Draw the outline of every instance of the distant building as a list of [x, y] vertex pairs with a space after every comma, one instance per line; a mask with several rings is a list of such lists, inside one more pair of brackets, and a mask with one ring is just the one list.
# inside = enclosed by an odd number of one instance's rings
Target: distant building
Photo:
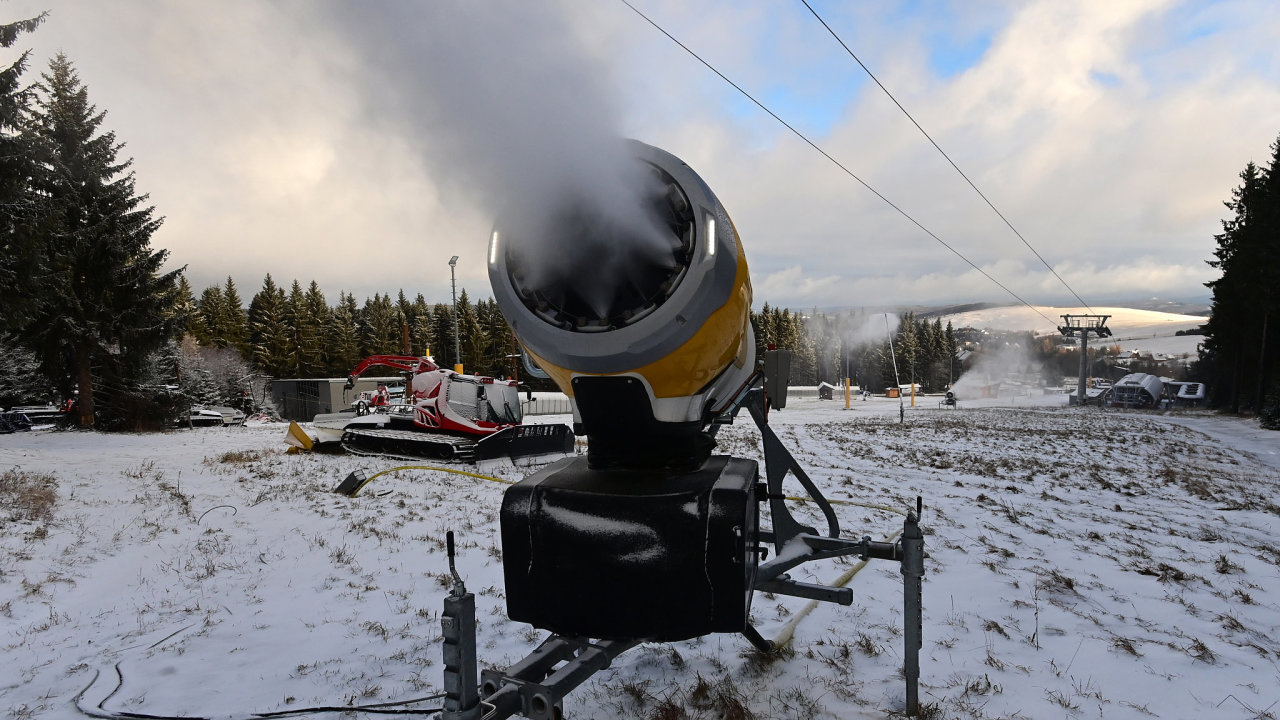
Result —
[[338, 412], [350, 406], [359, 396], [362, 391], [376, 391], [379, 385], [403, 384], [404, 379], [398, 376], [386, 377], [364, 377], [357, 379], [353, 388], [346, 389], [347, 378], [296, 378], [276, 379], [271, 382], [271, 393], [276, 408], [282, 419], [310, 422], [316, 414]]
[[1144, 408], [1158, 407], [1164, 395], [1164, 383], [1159, 377], [1145, 373], [1132, 373], [1125, 376], [1111, 387], [1110, 401], [1113, 406]]
[[1166, 401], [1174, 407], [1198, 407], [1204, 405], [1206, 397], [1206, 385], [1198, 382], [1175, 382], [1165, 381], [1165, 389]]

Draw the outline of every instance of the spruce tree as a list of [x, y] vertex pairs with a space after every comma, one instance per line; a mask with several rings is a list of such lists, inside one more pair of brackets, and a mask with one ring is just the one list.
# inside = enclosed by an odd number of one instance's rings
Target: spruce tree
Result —
[[248, 323], [250, 332], [251, 360], [259, 370], [274, 377], [283, 377], [288, 375], [289, 330], [286, 324], [286, 297], [268, 272], [264, 279], [262, 288], [252, 298], [248, 314]]
[[[179, 343], [173, 343], [168, 354], [177, 367], [177, 380], [181, 391], [193, 404], [206, 405], [219, 405], [222, 400], [217, 382], [201, 354], [201, 348], [192, 337], [188, 336]], [[167, 356], [164, 365], [170, 361]]]
[[220, 346], [225, 347], [227, 343], [223, 335], [222, 323], [225, 316], [223, 295], [221, 286], [215, 285], [204, 289], [198, 302], [198, 309], [199, 321], [196, 327], [200, 332], [194, 333], [199, 344], [206, 346]]
[[183, 275], [179, 277], [177, 296], [174, 310], [180, 314], [179, 329], [179, 335], [190, 335], [197, 341], [208, 334], [199, 307], [187, 278]]
[[372, 299], [367, 299], [361, 312], [360, 335], [363, 355], [372, 355], [399, 354], [401, 322], [399, 312], [389, 296], [376, 293]]
[[461, 346], [461, 360], [465, 370], [470, 373], [476, 373], [481, 362], [487, 352], [487, 340], [480, 328], [475, 309], [470, 300], [467, 292], [464, 288], [458, 298], [457, 307], [457, 316], [459, 339]]
[[774, 331], [772, 310], [766, 301], [759, 313], [753, 313], [757, 346], [757, 356], [759, 357], [776, 339]]
[[4, 358], [0, 365], [0, 407], [7, 408], [23, 404], [42, 404], [55, 399], [51, 394], [52, 385], [41, 370], [39, 358], [20, 344], [16, 339], [5, 335], [0, 335], [0, 358]]
[[430, 355], [434, 347], [434, 334], [433, 330], [431, 308], [426, 302], [423, 295], [419, 292], [413, 304], [413, 314], [410, 323], [410, 329], [412, 349], [412, 354], [421, 356]]
[[[20, 84], [30, 51], [26, 51], [0, 73], [0, 331], [20, 329], [33, 319], [40, 287], [38, 281], [45, 263], [39, 228], [45, 213], [45, 204], [33, 185], [33, 179], [39, 171], [33, 135], [27, 131], [27, 119], [31, 98], [30, 90]], [[36, 18], [0, 25], [0, 48], [12, 48], [21, 34], [33, 31], [48, 15], [43, 12]]]
[[452, 310], [450, 305], [442, 303], [436, 303], [432, 309], [432, 330], [436, 345], [431, 348], [436, 365], [450, 369], [455, 363], [454, 342], [454, 328]]
[[232, 277], [228, 275], [222, 293], [222, 315], [219, 321], [221, 335], [225, 342], [224, 347], [229, 347], [240, 353], [242, 357], [247, 357], [250, 351], [248, 339], [249, 331], [245, 309], [237, 288]]
[[160, 273], [168, 252], [150, 249], [151, 236], [163, 222], [146, 203], [147, 195], [136, 195], [131, 160], [118, 160], [119, 145], [113, 132], [100, 132], [105, 113], [96, 111], [69, 60], [61, 53], [52, 60], [38, 92], [33, 130], [39, 141], [43, 167], [37, 179], [38, 190], [47, 198], [53, 211], [51, 228], [42, 238], [49, 263], [43, 282], [46, 299], [29, 330], [46, 369], [71, 374], [78, 389], [77, 412], [81, 427], [95, 424], [95, 373], [115, 387], [114, 398], [124, 401], [124, 388], [142, 375], [149, 355], [173, 336], [178, 320], [171, 310], [177, 298], [179, 269]]
[[945, 361], [947, 365], [948, 389], [953, 385], [958, 376], [956, 364], [958, 361], [956, 357], [958, 349], [956, 335], [951, 321], [948, 320], [944, 333], [944, 347]]
[[289, 339], [286, 366], [288, 375], [295, 377], [306, 377], [308, 373], [307, 364], [308, 356], [316, 341], [315, 335], [306, 317], [305, 297], [296, 278], [293, 282], [285, 304], [285, 321]]
[[414, 304], [410, 302], [402, 289], [399, 288], [396, 303], [396, 307], [406, 323], [412, 324], [415, 317], [415, 311]]
[[1223, 232], [1215, 236], [1218, 246], [1208, 264], [1222, 271], [1221, 277], [1206, 284], [1214, 293], [1210, 320], [1205, 326], [1204, 352], [1201, 357], [1200, 372], [1209, 383], [1212, 404], [1237, 413], [1246, 410], [1261, 412], [1266, 405], [1270, 389], [1280, 378], [1280, 333], [1276, 327], [1280, 304], [1275, 288], [1276, 277], [1280, 276], [1280, 139], [1272, 147], [1272, 158], [1267, 168], [1260, 168], [1250, 161], [1240, 175], [1242, 182], [1225, 205], [1235, 216], [1222, 222]]
[[328, 371], [331, 376], [344, 377], [361, 361], [362, 357], [360, 347], [358, 321], [359, 309], [353, 296], [344, 292], [340, 292], [339, 301], [330, 314], [325, 334], [328, 344]]
[[489, 354], [483, 371], [487, 374], [497, 376], [510, 376], [514, 373], [519, 375], [515, 364], [519, 359], [506, 356], [517, 354], [519, 350], [514, 335], [502, 314], [496, 300], [488, 299], [477, 304], [478, 315], [483, 331], [488, 339]]
[[330, 340], [325, 337], [324, 331], [329, 321], [330, 312], [326, 299], [317, 282], [312, 279], [304, 296], [304, 317], [307, 325], [312, 334], [312, 341], [308, 345], [304, 354], [308, 375], [322, 374], [327, 369]]
[[921, 353], [921, 346], [915, 319], [914, 313], [908, 312], [901, 321], [897, 343], [896, 352], [900, 361], [899, 368], [903, 384], [918, 382], [918, 365]]

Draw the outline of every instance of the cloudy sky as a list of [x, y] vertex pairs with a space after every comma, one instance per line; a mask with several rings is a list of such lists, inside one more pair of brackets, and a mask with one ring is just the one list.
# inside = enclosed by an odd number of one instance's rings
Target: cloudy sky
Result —
[[[7, 21], [50, 10], [49, 20], [15, 47], [33, 51], [27, 77], [34, 81], [55, 52], [66, 53], [134, 165], [138, 186], [167, 220], [154, 239], [199, 289], [232, 275], [247, 301], [269, 271], [277, 281], [315, 279], [330, 296], [403, 290], [447, 302], [450, 255], [458, 255], [458, 282], [474, 295], [489, 296], [483, 256], [496, 213], [515, 196], [529, 204], [569, 183], [596, 186], [608, 138], [623, 135], [666, 148], [698, 171], [724, 204], [744, 240], [757, 302], [806, 307], [1011, 300], [1006, 294], [732, 89], [623, 4], [613, 0], [516, 3], [232, 1], [202, 2], [11, 0], [0, 6]], [[1091, 304], [1127, 297], [1203, 298], [1214, 234], [1245, 162], [1265, 163], [1280, 130], [1280, 3], [1269, 0], [1230, 2], [940, 0], [936, 2], [812, 2], [817, 11], [1067, 282]], [[799, 1], [632, 0], [641, 10], [978, 266], [1032, 303], [1063, 303], [1072, 296], [967, 185]]]

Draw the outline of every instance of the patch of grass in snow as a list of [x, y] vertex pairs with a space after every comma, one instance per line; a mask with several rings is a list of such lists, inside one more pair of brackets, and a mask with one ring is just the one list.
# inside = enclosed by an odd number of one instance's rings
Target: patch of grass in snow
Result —
[[238, 450], [225, 452], [213, 458], [204, 458], [204, 464], [209, 465], [219, 464], [244, 465], [257, 462], [264, 456], [264, 452], [257, 450]]
[[1111, 645], [1116, 650], [1135, 657], [1141, 657], [1141, 654], [1132, 640], [1126, 637], [1117, 635], [1112, 638]]
[[1005, 638], [1009, 637], [1007, 631], [997, 622], [993, 620], [988, 620], [983, 625], [983, 630], [997, 634]]
[[745, 676], [750, 677], [759, 677], [764, 675], [776, 664], [783, 663], [795, 657], [795, 650], [791, 645], [787, 645], [770, 654], [763, 653], [751, 647], [745, 648], [739, 653], [744, 662], [742, 669]]
[[178, 484], [171, 484], [161, 480], [162, 474], [157, 474], [158, 488], [177, 504], [181, 514], [190, 518], [194, 517], [189, 498], [181, 492], [180, 479]]
[[1228, 612], [1217, 615], [1215, 619], [1229, 632], [1242, 632], [1246, 629], [1237, 616]]
[[[20, 522], [47, 522], [52, 518], [53, 510], [57, 500], [57, 480], [52, 474], [25, 472], [11, 468], [0, 475], [0, 505], [5, 508], [9, 521]], [[43, 535], [30, 539], [43, 539]]]
[[1236, 598], [1240, 603], [1247, 605], [1252, 605], [1256, 603], [1251, 594], [1241, 588], [1235, 588], [1232, 592], [1232, 597]]
[[745, 705], [746, 696], [729, 677], [722, 677], [713, 682], [706, 679], [699, 673], [688, 695], [689, 706], [700, 711], [709, 711], [726, 720], [747, 720], [756, 717]]
[[1193, 580], [1200, 580], [1204, 582], [1203, 578], [1187, 572], [1171, 564], [1164, 562], [1160, 562], [1154, 565], [1146, 564], [1138, 565], [1135, 569], [1139, 574], [1156, 577], [1159, 582], [1166, 583], [1185, 584]]
[[1209, 664], [1215, 664], [1217, 659], [1216, 655], [1210, 648], [1197, 638], [1192, 638], [1192, 642], [1186, 648], [1178, 648], [1194, 659]]
[[1243, 572], [1243, 567], [1235, 563], [1224, 554], [1220, 554], [1214, 561], [1214, 570], [1220, 574], [1227, 574]]
[[1069, 711], [1076, 711], [1080, 709], [1079, 705], [1073, 702], [1069, 693], [1064, 693], [1058, 690], [1052, 689], [1046, 690], [1046, 697], [1055, 704], [1060, 706]]
[[1037, 589], [1052, 592], [1057, 592], [1067, 594], [1076, 594], [1076, 581], [1072, 578], [1066, 575], [1057, 569], [1053, 569], [1044, 572], [1038, 573], [1036, 585]]
[[884, 652], [884, 647], [878, 643], [870, 636], [865, 633], [859, 632], [858, 637], [854, 644], [858, 650], [868, 657], [876, 657]]

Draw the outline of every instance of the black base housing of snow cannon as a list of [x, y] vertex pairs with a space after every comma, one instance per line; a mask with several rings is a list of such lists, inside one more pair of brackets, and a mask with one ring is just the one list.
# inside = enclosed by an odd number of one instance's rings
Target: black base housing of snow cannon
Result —
[[746, 628], [758, 559], [757, 462], [715, 455], [694, 471], [678, 473], [589, 468], [587, 457], [568, 458], [545, 468], [506, 490], [501, 511], [502, 548], [509, 618], [566, 636], [627, 640], [676, 641], [716, 632], [741, 632]]

